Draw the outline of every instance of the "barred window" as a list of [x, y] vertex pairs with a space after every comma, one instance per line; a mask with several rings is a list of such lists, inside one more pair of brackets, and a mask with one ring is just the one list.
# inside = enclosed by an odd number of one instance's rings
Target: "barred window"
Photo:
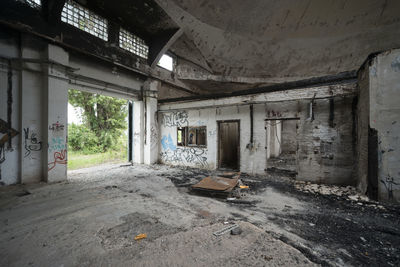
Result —
[[65, 4], [61, 16], [62, 21], [82, 30], [91, 34], [97, 37], [106, 41], [108, 40], [108, 25], [107, 20], [101, 17], [89, 10], [74, 2], [75, 1], [68, 0]]
[[34, 8], [40, 8], [41, 4], [41, 0], [18, 0], [21, 2], [25, 3]]
[[147, 59], [148, 55], [148, 51], [149, 49], [144, 40], [131, 33], [128, 31], [122, 28], [120, 29], [119, 38], [119, 46], [124, 49], [134, 54], [144, 58]]

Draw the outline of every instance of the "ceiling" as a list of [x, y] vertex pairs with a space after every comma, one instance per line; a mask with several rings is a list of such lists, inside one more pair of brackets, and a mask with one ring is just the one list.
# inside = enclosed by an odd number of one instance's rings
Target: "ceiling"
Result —
[[272, 84], [337, 74], [343, 72], [357, 70], [369, 54], [400, 47], [400, 1], [396, 0], [256, 0], [249, 1], [237, 0], [224, 1], [220, 0], [123, 0], [118, 1], [102, 0], [76, 0], [100, 14], [114, 19], [123, 26], [148, 41], [159, 32], [180, 27], [184, 32], [180, 38], [172, 44], [169, 50], [200, 70], [196, 75], [177, 74], [186, 83], [209, 92], [220, 91], [228, 91], [232, 88], [249, 88], [262, 84]]
[[[216, 74], [225, 76], [265, 78], [265, 83], [302, 79], [335, 74], [358, 69], [370, 53], [400, 47], [400, 1], [394, 0], [263, 0], [244, 1], [240, 0], [223, 1], [211, 0], [155, 0], [164, 10], [184, 31], [185, 35], [172, 46], [171, 50], [182, 57], [187, 58]], [[187, 54], [191, 48], [194, 54]]]

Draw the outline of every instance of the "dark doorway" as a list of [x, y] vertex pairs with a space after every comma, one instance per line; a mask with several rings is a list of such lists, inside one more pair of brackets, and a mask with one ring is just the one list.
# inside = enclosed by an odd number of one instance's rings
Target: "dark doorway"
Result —
[[218, 142], [219, 146], [218, 153], [218, 162], [219, 168], [226, 168], [230, 169], [239, 170], [240, 148], [240, 121], [218, 121]]

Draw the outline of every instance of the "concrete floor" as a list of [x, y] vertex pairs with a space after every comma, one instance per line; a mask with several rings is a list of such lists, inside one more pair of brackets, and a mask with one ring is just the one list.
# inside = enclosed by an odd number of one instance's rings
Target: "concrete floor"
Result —
[[[211, 173], [203, 170], [174, 168], [158, 165], [152, 167], [140, 165], [121, 167], [118, 164], [71, 171], [67, 183], [9, 186], [0, 188], [0, 266], [254, 266], [355, 265], [399, 265], [400, 231], [399, 218], [400, 210], [397, 206], [379, 205], [375, 203], [350, 200], [346, 196], [326, 195], [304, 192], [291, 180], [281, 177], [257, 177], [242, 175], [242, 181], [250, 186], [250, 190], [242, 193], [244, 199], [252, 201], [252, 205], [227, 203], [225, 199], [195, 195], [189, 191], [189, 186]], [[228, 234], [218, 237], [213, 236], [213, 232], [225, 227], [224, 221], [239, 223], [244, 233], [234, 236]], [[135, 241], [134, 237], [141, 233], [147, 233], [147, 239]]]

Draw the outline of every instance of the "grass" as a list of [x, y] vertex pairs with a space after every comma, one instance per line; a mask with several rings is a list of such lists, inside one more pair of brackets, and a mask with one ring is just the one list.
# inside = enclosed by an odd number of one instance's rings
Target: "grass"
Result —
[[68, 170], [72, 170], [94, 166], [103, 164], [107, 163], [111, 163], [126, 162], [127, 160], [127, 152], [125, 149], [121, 149], [117, 151], [110, 151], [102, 153], [90, 154], [84, 154], [79, 151], [68, 151]]

